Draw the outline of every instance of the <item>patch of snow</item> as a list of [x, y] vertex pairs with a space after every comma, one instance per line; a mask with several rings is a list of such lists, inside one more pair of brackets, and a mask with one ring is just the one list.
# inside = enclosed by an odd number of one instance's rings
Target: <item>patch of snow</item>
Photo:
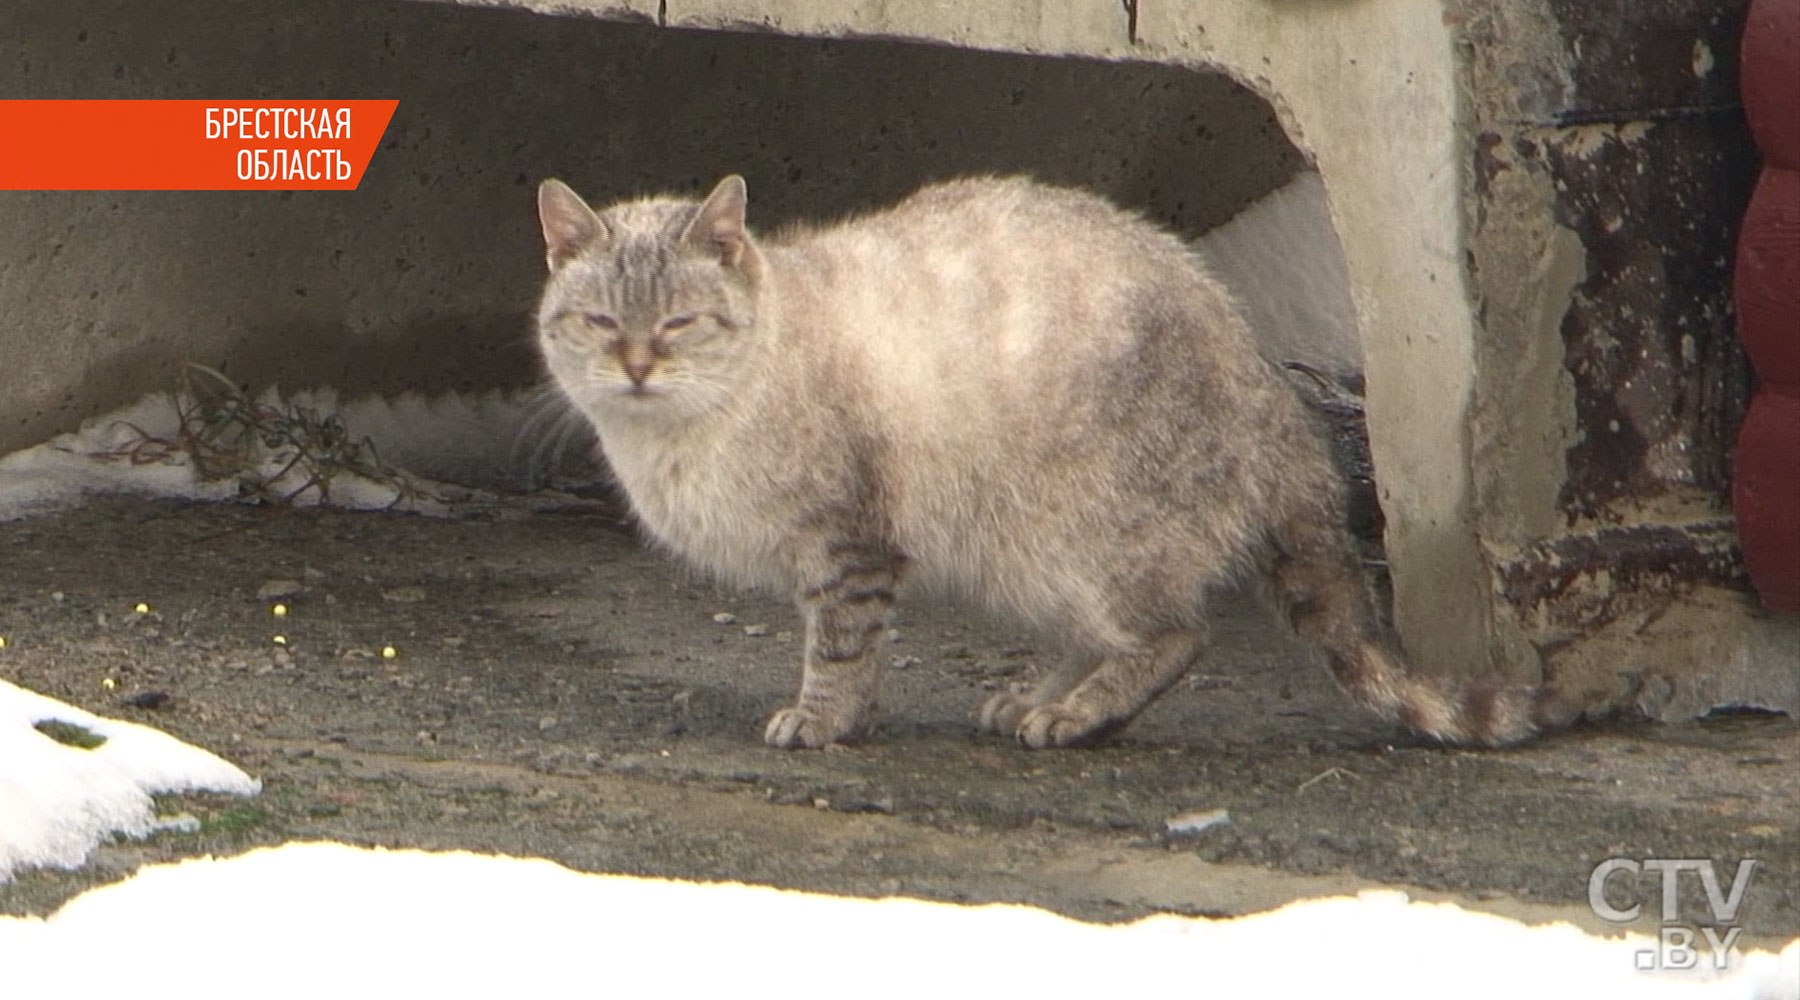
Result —
[[105, 417], [88, 420], [79, 430], [0, 458], [0, 520], [11, 520], [71, 505], [87, 494], [112, 493], [203, 500], [223, 500], [237, 496], [237, 484], [230, 480], [205, 481], [196, 475], [185, 455], [177, 452], [160, 461], [136, 463], [122, 453], [146, 436], [172, 436], [177, 425], [175, 400], [168, 395], [158, 393]]
[[[393, 399], [374, 396], [343, 402], [334, 390], [328, 388], [285, 394], [269, 389], [255, 401], [275, 411], [337, 418], [354, 443], [371, 442], [366, 458], [377, 458], [393, 475], [374, 479], [340, 467], [332, 474], [328, 497], [309, 486], [291, 448], [262, 448], [243, 476], [266, 484], [267, 492], [299, 507], [321, 504], [355, 510], [392, 509], [440, 516], [499, 503], [486, 489], [542, 489], [554, 482], [585, 487], [600, 478], [602, 468], [589, 429], [560, 397], [550, 392], [454, 394], [431, 398], [409, 393]], [[93, 494], [130, 494], [157, 498], [221, 501], [240, 497], [239, 477], [208, 478], [199, 474], [191, 455], [181, 448], [181, 413], [191, 397], [158, 392], [113, 413], [86, 421], [78, 430], [0, 458], [0, 520], [11, 520], [68, 507]]]
[[[0, 679], [0, 884], [22, 869], [36, 867], [74, 868], [80, 865], [95, 846], [115, 832], [140, 838], [166, 826], [186, 826], [192, 819], [159, 820], [153, 813], [152, 794], [205, 790], [254, 796], [261, 784], [221, 758], [147, 726], [100, 717]], [[44, 721], [60, 721], [86, 729], [106, 741], [92, 750], [66, 745], [33, 728]]]
[[506, 996], [555, 995], [788, 997], [815, 993], [867, 997], [1064, 995], [1091, 996], [1575, 997], [1791, 1000], [1800, 975], [1800, 940], [1781, 953], [1744, 952], [1720, 975], [1636, 972], [1633, 956], [1650, 938], [1595, 939], [1566, 924], [1537, 927], [1444, 904], [1416, 903], [1397, 892], [1301, 901], [1271, 912], [1226, 921], [1161, 915], [1125, 925], [1086, 924], [1027, 906], [965, 906], [906, 899], [853, 899], [732, 884], [707, 884], [573, 872], [550, 862], [455, 853], [369, 850], [334, 844], [290, 844], [237, 857], [147, 868], [123, 883], [88, 891], [48, 918], [0, 918], [0, 988], [25, 997], [78, 982], [83, 992], [138, 991], [151, 971], [191, 958], [211, 981], [252, 982], [258, 996], [313, 997], [328, 983], [360, 996]]
[[[89, 494], [122, 493], [161, 498], [219, 501], [240, 496], [239, 477], [208, 478], [199, 474], [191, 455], [181, 449], [181, 409], [190, 405], [187, 398], [163, 393], [150, 395], [119, 411], [85, 422], [80, 429], [0, 459], [0, 520], [9, 520], [70, 506]], [[396, 471], [392, 479], [375, 479], [341, 468], [331, 477], [328, 496], [309, 484], [291, 449], [260, 447], [245, 475], [265, 484], [268, 491], [299, 507], [325, 503], [348, 510], [397, 509], [430, 514], [448, 514], [452, 501], [473, 498], [473, 493]], [[303, 408], [321, 417], [339, 413], [335, 393], [325, 390], [284, 397], [270, 389], [257, 402], [278, 409]]]

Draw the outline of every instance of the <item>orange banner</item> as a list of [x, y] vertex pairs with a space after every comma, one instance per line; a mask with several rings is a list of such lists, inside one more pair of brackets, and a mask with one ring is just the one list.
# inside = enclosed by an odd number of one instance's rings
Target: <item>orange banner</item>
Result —
[[251, 100], [0, 100], [0, 190], [355, 190], [399, 102], [394, 100], [303, 101]]

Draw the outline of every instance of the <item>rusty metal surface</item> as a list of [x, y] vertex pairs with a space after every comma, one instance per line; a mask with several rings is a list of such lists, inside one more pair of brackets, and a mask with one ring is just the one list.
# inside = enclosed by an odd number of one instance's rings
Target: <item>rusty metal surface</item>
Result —
[[[1736, 84], [1739, 38], [1750, 0], [1549, 0], [1548, 5], [1561, 25], [1564, 44], [1575, 57], [1569, 72], [1577, 95], [1573, 107], [1556, 111], [1607, 109], [1671, 109], [1736, 103], [1739, 95]], [[1695, 70], [1697, 44], [1711, 52], [1711, 70], [1703, 73]], [[1643, 114], [1635, 113], [1625, 120], [1637, 120]]]
[[1729, 283], [1731, 248], [1755, 175], [1756, 155], [1736, 99], [1737, 52], [1745, 1], [1641, 0], [1627, 4], [1553, 0], [1570, 58], [1571, 91], [1516, 141], [1520, 155], [1542, 162], [1556, 182], [1558, 221], [1578, 234], [1587, 252], [1587, 274], [1562, 322], [1567, 364], [1576, 384], [1578, 436], [1570, 452], [1561, 506], [1570, 517], [1613, 518], [1624, 507], [1687, 486], [1723, 496], [1729, 485], [1731, 442], [1745, 405], [1749, 374], [1733, 330]]
[[1532, 619], [1540, 633], [1548, 636], [1569, 629], [1592, 629], [1611, 622], [1627, 611], [1655, 610], [1657, 598], [1669, 598], [1701, 584], [1741, 588], [1745, 583], [1735, 532], [1727, 518], [1681, 525], [1651, 524], [1609, 526], [1590, 532], [1571, 534], [1530, 546], [1517, 555], [1494, 566], [1500, 597]]

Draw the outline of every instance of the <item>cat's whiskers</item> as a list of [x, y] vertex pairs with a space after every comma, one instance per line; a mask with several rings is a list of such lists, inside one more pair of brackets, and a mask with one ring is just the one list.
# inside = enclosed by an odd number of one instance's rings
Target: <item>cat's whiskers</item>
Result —
[[509, 450], [509, 465], [520, 471], [526, 485], [533, 488], [540, 487], [553, 479], [576, 437], [590, 438], [592, 434], [591, 425], [585, 416], [555, 384], [547, 382], [530, 390], [524, 405], [529, 414], [515, 431]]
[[668, 416], [686, 419], [717, 410], [728, 403], [736, 391], [735, 380], [718, 376], [686, 363], [670, 363], [652, 369], [640, 387], [615, 369], [595, 369], [589, 373], [595, 396], [617, 406], [635, 406], [639, 416], [649, 415], [650, 406], [659, 406]]

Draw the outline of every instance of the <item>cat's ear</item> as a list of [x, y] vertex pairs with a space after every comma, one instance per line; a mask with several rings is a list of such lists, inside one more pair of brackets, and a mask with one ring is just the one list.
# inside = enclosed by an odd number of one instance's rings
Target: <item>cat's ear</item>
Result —
[[683, 241], [691, 247], [716, 258], [727, 267], [737, 267], [743, 259], [748, 240], [745, 224], [747, 201], [746, 183], [741, 176], [731, 175], [722, 180], [705, 200], [683, 234]]
[[589, 206], [571, 189], [560, 180], [546, 179], [540, 186], [538, 194], [539, 213], [546, 246], [546, 260], [552, 273], [607, 237], [605, 226]]

